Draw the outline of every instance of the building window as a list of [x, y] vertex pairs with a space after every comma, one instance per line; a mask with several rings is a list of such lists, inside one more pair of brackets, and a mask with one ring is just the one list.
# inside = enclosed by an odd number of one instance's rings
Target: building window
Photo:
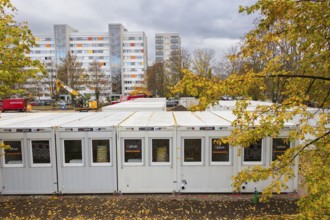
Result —
[[287, 140], [283, 138], [273, 138], [273, 142], [272, 151], [273, 149], [272, 159], [273, 161], [277, 159], [280, 156], [284, 154], [286, 150], [290, 148], [290, 142]]
[[262, 140], [260, 140], [255, 143], [250, 145], [249, 147], [245, 148], [244, 149], [244, 162], [262, 162]]
[[219, 143], [220, 140], [218, 139], [211, 139], [212, 143], [211, 148], [212, 146], [211, 153], [211, 161], [214, 163], [218, 163], [227, 162], [227, 164], [230, 160], [230, 152], [229, 145], [228, 143], [224, 144], [225, 143]]
[[152, 163], [158, 164], [156, 163], [162, 164], [171, 162], [170, 161], [170, 140], [168, 139], [152, 139]]
[[83, 164], [82, 159], [82, 141], [80, 140], [64, 140], [64, 160], [66, 165], [81, 165]]
[[6, 165], [11, 166], [23, 166], [22, 155], [22, 145], [21, 141], [4, 141], [5, 146], [6, 145], [8, 145], [12, 148], [8, 149], [6, 149], [4, 153], [4, 160]]
[[124, 141], [124, 162], [127, 163], [142, 163], [142, 140], [140, 139], [127, 139], [125, 140]]
[[41, 165], [46, 164], [50, 165], [50, 144], [49, 140], [33, 140], [31, 141], [32, 155], [32, 163], [35, 165]]
[[92, 140], [92, 158], [93, 164], [110, 164], [111, 161], [110, 156], [110, 144], [109, 140]]
[[190, 164], [191, 163], [201, 164], [202, 162], [202, 140], [200, 139], [184, 139], [184, 150], [183, 148], [184, 163]]

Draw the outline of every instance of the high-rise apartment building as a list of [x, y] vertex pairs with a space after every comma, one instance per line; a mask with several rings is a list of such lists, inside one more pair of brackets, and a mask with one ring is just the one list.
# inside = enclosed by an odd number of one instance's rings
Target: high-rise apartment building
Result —
[[181, 37], [176, 33], [157, 33], [155, 36], [155, 54], [156, 62], [164, 62], [169, 59], [172, 53], [175, 52], [179, 51], [181, 48]]
[[29, 89], [37, 88], [40, 96], [49, 96], [55, 80], [57, 72], [57, 67], [61, 64], [61, 60], [65, 58], [68, 52], [76, 56], [78, 61], [82, 63], [82, 67], [87, 70], [90, 64], [95, 61], [100, 62], [101, 69], [105, 76], [109, 78], [108, 83], [105, 87], [102, 95], [106, 97], [113, 96], [126, 95], [133, 90], [135, 86], [140, 86], [144, 84], [144, 77], [147, 66], [147, 39], [144, 32], [129, 32], [120, 24], [108, 24], [108, 32], [87, 33], [78, 31], [64, 24], [54, 25], [54, 34], [36, 34], [35, 37], [37, 45], [31, 49], [29, 55], [32, 59], [39, 60], [45, 64], [49, 76], [45, 77], [41, 80], [30, 80], [26, 87]]

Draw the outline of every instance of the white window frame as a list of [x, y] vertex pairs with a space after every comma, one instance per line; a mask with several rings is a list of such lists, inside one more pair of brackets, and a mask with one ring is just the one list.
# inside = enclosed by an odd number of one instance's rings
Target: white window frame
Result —
[[[110, 166], [114, 165], [112, 163], [113, 159], [112, 154], [113, 154], [112, 149], [111, 139], [107, 138], [90, 138], [89, 141], [90, 150], [91, 166], [99, 167], [100, 166]], [[103, 162], [101, 163], [93, 162], [93, 140], [105, 140], [109, 141], [109, 156], [110, 162]]]
[[[183, 137], [181, 141], [182, 145], [182, 149], [181, 153], [182, 157], [182, 165], [187, 166], [200, 166], [204, 165], [204, 161], [205, 141], [203, 137], [198, 136], [196, 137]], [[184, 142], [187, 139], [200, 139], [201, 141], [201, 161], [199, 162], [185, 162], [184, 157], [185, 159], [184, 151], [185, 147]]]
[[210, 149], [209, 151], [210, 165], [232, 165], [232, 155], [233, 149], [232, 151], [232, 147], [230, 144], [228, 149], [229, 151], [229, 161], [212, 161], [212, 145], [213, 139], [217, 139], [226, 138], [224, 137], [210, 137], [209, 142], [209, 149]]
[[[145, 138], [139, 137], [135, 137], [137, 138], [122, 138], [122, 144], [121, 148], [123, 165], [126, 166], [144, 166], [144, 159], [145, 149], [144, 145], [145, 141]], [[125, 162], [125, 140], [141, 140], [141, 162]]]
[[[271, 160], [270, 161], [272, 162], [276, 160], [273, 160], [273, 154], [274, 156], [273, 147], [273, 139], [286, 139], [289, 137], [280, 136], [278, 137], [272, 138], [271, 136]], [[293, 147], [293, 141], [289, 141], [289, 145], [290, 147], [288, 149]]]
[[[52, 153], [51, 149], [52, 143], [50, 139], [46, 138], [42, 139], [30, 139], [29, 142], [30, 155], [31, 163], [31, 167], [51, 167], [52, 165]], [[49, 151], [50, 163], [34, 163], [33, 160], [33, 156], [32, 141], [48, 141], [49, 143]]]
[[243, 146], [242, 149], [242, 164], [245, 165], [264, 165], [265, 163], [265, 148], [266, 140], [267, 139], [263, 138], [261, 143], [261, 161], [244, 161], [244, 152], [245, 148]]
[[[84, 139], [80, 138], [75, 138], [71, 139], [67, 138], [63, 138], [65, 139], [62, 139], [61, 144], [62, 142], [62, 150], [63, 154], [62, 152], [63, 166], [66, 167], [80, 167], [84, 166]], [[72, 141], [76, 140], [80, 140], [81, 142], [81, 146], [82, 156], [81, 163], [66, 163], [65, 160], [65, 146], [64, 142], [67, 140], [72, 140]]]
[[[155, 138], [149, 138], [149, 143], [150, 149], [149, 147], [150, 157], [150, 164], [153, 166], [168, 166], [172, 165], [172, 138], [168, 137], [159, 137]], [[169, 162], [153, 162], [153, 150], [152, 141], [155, 140], [161, 140], [164, 139], [169, 140]]]
[[16, 164], [7, 164], [5, 159], [5, 151], [6, 150], [2, 149], [2, 154], [1, 158], [3, 162], [3, 167], [17, 168], [24, 167], [24, 156], [25, 154], [23, 146], [24, 141], [21, 137], [20, 139], [8, 139], [2, 140], [3, 145], [5, 141], [19, 141], [21, 144], [22, 161], [22, 163]]

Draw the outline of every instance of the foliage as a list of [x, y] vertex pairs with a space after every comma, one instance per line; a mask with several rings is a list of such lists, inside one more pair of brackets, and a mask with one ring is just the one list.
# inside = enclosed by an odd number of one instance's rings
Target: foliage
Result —
[[[329, 131], [330, 113], [328, 109], [330, 105], [330, 0], [321, 1], [259, 0], [251, 6], [241, 7], [240, 11], [250, 13], [258, 12], [261, 16], [258, 26], [247, 34], [238, 53], [229, 58], [234, 62], [239, 62], [243, 64], [238, 70], [234, 70], [230, 76], [224, 80], [207, 79], [187, 70], [182, 81], [175, 87], [173, 92], [189, 91], [191, 95], [199, 98], [201, 105], [195, 108], [197, 110], [204, 109], [210, 104], [214, 104], [222, 95], [240, 96], [247, 99], [252, 99], [251, 90], [258, 91], [260, 95], [271, 98], [275, 103], [270, 106], [259, 106], [253, 111], [247, 111], [248, 103], [244, 101], [238, 102], [234, 113], [237, 117], [233, 124], [235, 129], [227, 140], [232, 146], [239, 146], [246, 147], [264, 137], [277, 137], [284, 126], [285, 122], [291, 121], [296, 122], [296, 128], [291, 131], [288, 137], [289, 141], [296, 140], [295, 146], [287, 150], [285, 154], [271, 163], [269, 167], [254, 166], [242, 171], [234, 179], [234, 185], [237, 191], [244, 181], [257, 181], [271, 178], [271, 183], [263, 192], [263, 199], [267, 199], [274, 192], [278, 192], [285, 187], [285, 183], [294, 176], [293, 166], [298, 156], [302, 162], [300, 173], [305, 179], [303, 186], [307, 191], [305, 196], [301, 197], [299, 203], [301, 210], [300, 218], [315, 219], [326, 219], [330, 214], [330, 175], [329, 171], [330, 139]], [[307, 108], [311, 103], [319, 109], [312, 110]]]
[[84, 70], [82, 66], [82, 63], [78, 61], [76, 56], [68, 52], [65, 58], [61, 60], [62, 64], [58, 67], [57, 78], [67, 85], [73, 89], [77, 90], [80, 85], [85, 84], [88, 79], [87, 75]]
[[269, 204], [259, 203], [257, 206], [250, 202], [251, 195], [240, 196], [234, 199], [227, 195], [184, 195], [176, 196], [164, 194], [158, 195], [124, 195], [120, 196], [112, 195], [103, 196], [99, 195], [95, 196], [86, 195], [66, 196], [53, 195], [47, 196], [17, 196], [13, 199], [6, 198], [5, 196], [0, 197], [0, 218], [9, 220], [30, 219], [69, 219], [73, 220], [84, 219], [114, 219], [118, 220], [127, 219], [179, 219], [195, 219], [223, 219], [294, 219], [296, 213], [297, 207], [294, 199], [284, 199], [288, 196], [284, 195], [281, 199], [272, 199]]
[[162, 62], [158, 62], [148, 68], [146, 76], [147, 88], [154, 96], [158, 96], [162, 97], [166, 96], [169, 92], [168, 88], [167, 87], [167, 82], [164, 68], [164, 64]]
[[195, 49], [193, 53], [192, 66], [193, 71], [197, 74], [204, 77], [211, 78], [212, 78], [212, 69], [214, 66], [214, 64], [215, 50], [211, 49]]
[[167, 80], [166, 82], [167, 86], [173, 86], [177, 83], [182, 80], [183, 76], [182, 68], [183, 69], [189, 69], [191, 64], [191, 56], [189, 50], [186, 48], [181, 48], [181, 50], [173, 51], [171, 54], [170, 58], [164, 62], [166, 78]]
[[93, 90], [94, 88], [96, 101], [97, 102], [97, 106], [100, 106], [100, 95], [105, 91], [108, 86], [109, 88], [110, 83], [107, 76], [106, 76], [101, 68], [101, 64], [96, 61], [93, 61], [90, 65], [88, 70], [89, 72], [89, 80], [88, 85], [90, 85]]
[[24, 89], [21, 89], [24, 83], [30, 78], [35, 77], [38, 72], [45, 72], [44, 68], [40, 62], [31, 59], [24, 54], [29, 53], [30, 49], [35, 43], [34, 38], [26, 22], [20, 23], [14, 20], [14, 13], [18, 10], [11, 4], [10, 0], [0, 0], [0, 55], [0, 98], [9, 97], [14, 94], [20, 94], [24, 93]]
[[[10, 0], [0, 0], [0, 17], [1, 15], [0, 24], [0, 98], [5, 98], [14, 95], [19, 95], [24, 93], [23, 84], [30, 78], [36, 77], [38, 72], [46, 73], [45, 72], [44, 68], [40, 62], [31, 60], [29, 57], [25, 56], [26, 53], [29, 53], [30, 49], [35, 43], [34, 38], [26, 22], [20, 23], [14, 20], [14, 13], [18, 10], [11, 4]], [[10, 146], [0, 144], [0, 149], [2, 148], [6, 149]]]
[[152, 93], [145, 87], [139, 86], [134, 87], [134, 90], [129, 93], [129, 95], [135, 95], [144, 94], [148, 97], [151, 97], [152, 95]]

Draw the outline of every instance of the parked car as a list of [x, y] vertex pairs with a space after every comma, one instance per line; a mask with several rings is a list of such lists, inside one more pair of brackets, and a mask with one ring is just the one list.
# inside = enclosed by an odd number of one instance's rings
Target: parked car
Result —
[[169, 107], [174, 107], [178, 105], [178, 100], [176, 100], [173, 98], [169, 98], [166, 102], [166, 106]]

